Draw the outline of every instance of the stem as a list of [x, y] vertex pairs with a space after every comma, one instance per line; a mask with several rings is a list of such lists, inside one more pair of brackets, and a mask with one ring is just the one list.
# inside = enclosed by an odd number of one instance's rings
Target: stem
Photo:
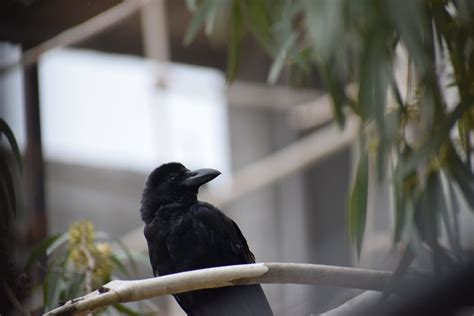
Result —
[[86, 292], [91, 292], [93, 287], [93, 274], [95, 267], [95, 260], [86, 245], [81, 245], [80, 249], [83, 251], [87, 258], [88, 263], [85, 272], [85, 280]]

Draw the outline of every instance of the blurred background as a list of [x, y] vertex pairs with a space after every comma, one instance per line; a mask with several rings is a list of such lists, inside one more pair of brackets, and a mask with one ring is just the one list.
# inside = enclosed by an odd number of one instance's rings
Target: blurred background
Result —
[[[98, 232], [104, 232], [112, 239], [120, 239], [132, 252], [147, 253], [139, 212], [141, 194], [146, 177], [156, 167], [165, 162], [180, 161], [189, 168], [216, 168], [223, 174], [201, 191], [200, 199], [214, 203], [237, 222], [259, 262], [294, 262], [366, 267], [387, 270], [398, 265], [399, 253], [392, 245], [392, 219], [390, 190], [369, 171], [367, 224], [361, 258], [357, 261], [348, 234], [348, 196], [357, 148], [355, 141], [358, 131], [349, 124], [344, 131], [335, 125], [329, 97], [323, 89], [320, 73], [314, 68], [303, 80], [285, 68], [273, 85], [267, 82], [273, 61], [251, 36], [241, 38], [239, 70], [233, 83], [226, 81], [228, 16], [216, 15], [213, 33], [205, 35], [205, 26], [189, 45], [183, 44], [192, 16], [188, 1], [137, 1], [105, 17], [102, 21], [116, 21], [106, 28], [97, 23], [98, 29], [71, 45], [60, 45], [43, 53], [38, 61], [23, 68], [4, 68], [0, 74], [0, 115], [11, 127], [24, 158], [23, 202], [15, 223], [15, 239], [20, 247], [28, 248], [50, 235], [67, 232], [71, 224], [80, 219], [90, 220]], [[25, 0], [5, 2], [0, 8], [0, 60], [4, 65], [20, 59], [23, 53], [107, 11], [122, 2], [115, 0], [88, 1], [78, 0]], [[265, 285], [264, 289], [276, 315], [306, 315], [336, 307], [355, 291], [296, 285]], [[171, 297], [156, 300], [160, 315], [184, 315]], [[463, 240], [473, 240], [474, 218], [465, 205], [460, 226], [467, 232]], [[152, 277], [151, 268], [143, 261], [139, 266], [139, 278]], [[62, 39], [74, 38], [78, 34], [70, 31]]]

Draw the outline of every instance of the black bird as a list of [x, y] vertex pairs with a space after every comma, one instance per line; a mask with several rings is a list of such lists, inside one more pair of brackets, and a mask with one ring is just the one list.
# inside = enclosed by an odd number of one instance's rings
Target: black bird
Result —
[[[149, 256], [154, 275], [161, 276], [186, 271], [219, 266], [254, 263], [255, 259], [247, 244], [246, 240], [236, 223], [213, 205], [196, 200], [199, 187], [221, 174], [218, 170], [209, 169], [189, 170], [179, 163], [174, 162], [162, 165], [154, 170], [149, 176], [146, 182], [141, 203], [141, 218], [145, 223], [144, 234], [148, 244]], [[243, 285], [194, 291], [173, 295], [187, 315], [272, 315], [271, 309], [260, 285]]]

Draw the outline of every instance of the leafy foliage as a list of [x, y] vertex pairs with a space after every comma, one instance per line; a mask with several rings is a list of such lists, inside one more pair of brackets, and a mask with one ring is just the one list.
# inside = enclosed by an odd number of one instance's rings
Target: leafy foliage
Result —
[[[474, 122], [474, 2], [470, 0], [426, 0], [422, 1], [370, 0], [234, 0], [219, 4], [219, 11], [229, 10], [231, 18], [228, 41], [229, 52], [228, 65], [228, 79], [233, 80], [237, 73], [240, 39], [246, 34], [252, 35], [274, 60], [268, 79], [274, 83], [284, 67], [297, 67], [308, 73], [313, 67], [318, 70], [332, 99], [335, 120], [343, 127], [347, 116], [359, 117], [366, 140], [350, 197], [350, 233], [359, 252], [364, 231], [366, 200], [366, 159], [374, 159], [379, 180], [388, 175], [394, 195], [394, 243], [403, 242], [408, 249], [416, 249], [419, 242], [426, 243], [438, 258], [443, 249], [439, 247], [440, 221], [447, 229], [451, 247], [459, 253], [460, 249], [457, 222], [460, 197], [464, 199], [472, 210], [474, 206], [474, 176], [472, 170], [472, 161]], [[196, 10], [186, 38], [192, 40], [201, 24], [215, 11], [211, 1], [193, 1]], [[345, 88], [349, 84], [358, 85], [358, 95], [350, 95]]]
[[[112, 276], [118, 273], [127, 276], [131, 276], [130, 265], [136, 271], [134, 254], [119, 244], [119, 248], [113, 250], [108, 240], [99, 240], [98, 235], [106, 235], [97, 233], [90, 221], [82, 220], [72, 224], [68, 233], [52, 236], [37, 245], [32, 251], [25, 268], [27, 270], [37, 263], [41, 257], [47, 256], [48, 262], [43, 288], [44, 308], [49, 310], [70, 299], [86, 294], [111, 280]], [[130, 315], [142, 314], [124, 305], [113, 306], [120, 312]]]
[[[11, 215], [16, 215], [16, 196], [12, 173], [9, 166], [7, 159], [2, 148], [0, 148], [0, 217], [0, 225], [2, 230], [8, 229]], [[12, 130], [4, 120], [0, 118], [0, 142], [4, 135], [10, 145], [11, 149], [16, 160], [19, 171], [22, 172], [22, 161], [20, 151]]]

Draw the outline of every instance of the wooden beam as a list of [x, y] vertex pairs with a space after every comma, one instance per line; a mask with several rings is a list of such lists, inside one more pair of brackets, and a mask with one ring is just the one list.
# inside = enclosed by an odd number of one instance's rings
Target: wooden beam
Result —
[[296, 141], [284, 148], [262, 159], [242, 168], [233, 175], [232, 180], [227, 184], [221, 185], [219, 189], [215, 189], [211, 191], [206, 191], [201, 195], [203, 199], [219, 206], [228, 204], [240, 198], [245, 195], [272, 184], [293, 174], [302, 171], [311, 166], [331, 156], [349, 146], [355, 138], [357, 134], [357, 125], [354, 120], [350, 120], [345, 128], [342, 132], [339, 127], [334, 124], [320, 129]]
[[236, 81], [228, 86], [226, 93], [230, 105], [236, 107], [261, 109], [266, 110], [273, 110], [285, 112], [295, 107], [295, 104], [305, 103], [317, 98], [323, 94], [323, 92], [312, 89], [293, 89], [288, 87], [274, 86], [259, 83], [238, 81]]
[[42, 149], [40, 118], [39, 90], [38, 79], [38, 68], [36, 63], [25, 67], [23, 76], [24, 80], [25, 109], [26, 121], [26, 150], [25, 165], [24, 169], [25, 173], [24, 177], [25, 191], [25, 203], [29, 220], [28, 241], [33, 244], [43, 239], [47, 236], [47, 221], [45, 201], [44, 167]]
[[51, 49], [64, 47], [76, 44], [112, 27], [139, 10], [150, 2], [150, 0], [127, 0], [107, 10], [84, 22], [63, 32], [52, 38], [24, 52], [19, 61], [11, 61], [0, 65], [0, 74], [7, 71], [12, 70], [16, 67], [21, 66], [30, 66], [36, 63], [43, 54]]

